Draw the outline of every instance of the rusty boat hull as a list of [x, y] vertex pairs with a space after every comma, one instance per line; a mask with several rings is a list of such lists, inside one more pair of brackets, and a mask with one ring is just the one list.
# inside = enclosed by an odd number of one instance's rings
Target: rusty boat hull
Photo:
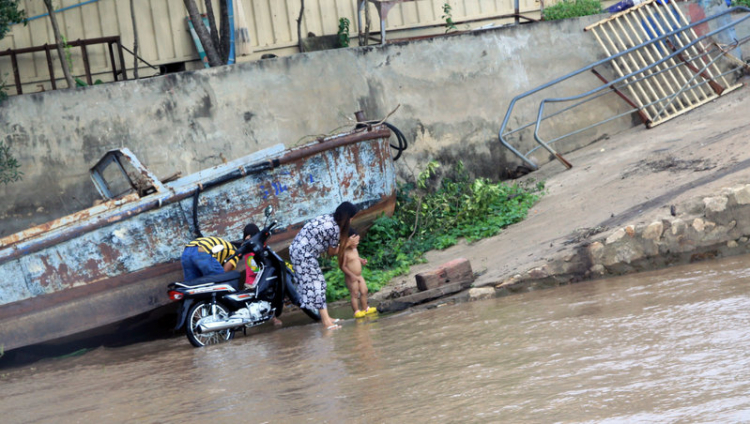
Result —
[[385, 127], [375, 127], [322, 139], [300, 148], [285, 150], [280, 146], [164, 184], [143, 172], [153, 186], [145, 193], [133, 193], [113, 199], [88, 209], [0, 239], [0, 347], [6, 351], [71, 336], [147, 313], [170, 303], [165, 288], [169, 282], [181, 280], [182, 272], [179, 260], [183, 246], [195, 237], [198, 229], [205, 235], [237, 240], [248, 222], [263, 223], [263, 208], [272, 204], [283, 228], [270, 240], [277, 250], [287, 247], [304, 222], [322, 213], [331, 213], [341, 201], [351, 201], [362, 209], [353, 222], [355, 227], [366, 228], [379, 214], [393, 214], [396, 192], [395, 174], [389, 143], [390, 131]]

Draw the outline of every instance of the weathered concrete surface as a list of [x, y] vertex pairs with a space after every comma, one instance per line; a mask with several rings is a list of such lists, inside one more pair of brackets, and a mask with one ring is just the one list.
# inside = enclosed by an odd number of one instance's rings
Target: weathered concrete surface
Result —
[[[461, 244], [448, 249], [427, 254], [428, 263], [413, 267], [410, 275], [398, 278], [387, 289], [373, 295], [374, 300], [386, 298], [392, 290], [400, 291], [415, 286], [414, 275], [457, 256], [469, 259], [475, 272], [482, 274], [475, 282], [475, 287], [494, 287], [498, 295], [568, 284], [586, 279], [593, 279], [732, 255], [750, 254], [750, 150], [746, 148], [750, 133], [750, 90], [745, 87], [736, 92], [653, 129], [635, 128], [567, 155], [574, 167], [567, 171], [560, 163], [550, 163], [524, 178], [529, 182], [541, 180], [546, 182], [547, 193], [530, 212], [527, 219], [506, 229], [500, 235], [468, 245]], [[471, 298], [481, 297], [481, 293], [472, 293]]]
[[[353, 112], [362, 109], [370, 119], [380, 119], [401, 105], [388, 121], [404, 131], [411, 146], [398, 171], [407, 175], [415, 165], [434, 158], [447, 162], [463, 159], [479, 175], [497, 178], [519, 163], [497, 140], [497, 132], [512, 97], [599, 59], [601, 55], [593, 37], [581, 30], [601, 17], [590, 17], [487, 30], [456, 36], [373, 47], [331, 50], [147, 79], [12, 97], [0, 106], [0, 139], [10, 145], [24, 172], [23, 180], [0, 188], [0, 237], [90, 206], [96, 196], [87, 171], [109, 148], [128, 147], [160, 178], [181, 171], [183, 176], [280, 142], [305, 141], [353, 122]], [[628, 116], [587, 136], [555, 146], [564, 153], [586, 144], [605, 133], [610, 134], [632, 126]], [[577, 118], [588, 119], [624, 108], [624, 102], [613, 101], [591, 106]], [[588, 90], [600, 82], [589, 74], [555, 96]], [[537, 105], [530, 103], [519, 110], [535, 113]]]

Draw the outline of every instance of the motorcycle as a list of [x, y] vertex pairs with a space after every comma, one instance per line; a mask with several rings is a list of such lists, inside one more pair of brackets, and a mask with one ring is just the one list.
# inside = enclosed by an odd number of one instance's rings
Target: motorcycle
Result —
[[[266, 223], [261, 231], [242, 243], [234, 255], [227, 258], [224, 262], [252, 253], [258, 267], [255, 279], [251, 287], [243, 287], [242, 274], [236, 270], [217, 275], [204, 276], [190, 281], [170, 283], [168, 287], [168, 295], [171, 300], [180, 302], [178, 309], [178, 320], [175, 331], [186, 325], [186, 335], [190, 343], [196, 347], [219, 343], [233, 339], [235, 332], [259, 325], [281, 314], [286, 296], [294, 305], [299, 306], [299, 298], [294, 283], [294, 272], [286, 263], [267, 243], [273, 231], [278, 225], [277, 221], [268, 222], [273, 213], [273, 208], [269, 206], [265, 209]], [[300, 308], [303, 312], [315, 321], [320, 321], [319, 310]]]

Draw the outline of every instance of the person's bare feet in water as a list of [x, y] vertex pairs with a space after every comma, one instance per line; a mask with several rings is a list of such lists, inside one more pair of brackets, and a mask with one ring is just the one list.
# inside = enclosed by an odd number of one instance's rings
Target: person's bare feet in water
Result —
[[330, 325], [326, 326], [327, 331], [328, 330], [331, 330], [341, 328], [341, 325], [337, 324], [342, 320], [338, 319], [331, 319], [330, 321]]

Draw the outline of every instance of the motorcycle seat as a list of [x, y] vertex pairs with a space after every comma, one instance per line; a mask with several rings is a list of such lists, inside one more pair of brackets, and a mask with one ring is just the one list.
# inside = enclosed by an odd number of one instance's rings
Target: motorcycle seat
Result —
[[210, 275], [201, 277], [188, 281], [182, 282], [181, 284], [188, 287], [193, 287], [208, 284], [215, 284], [222, 283], [231, 285], [236, 290], [240, 290], [241, 282], [240, 284], [241, 273], [237, 271], [230, 271], [222, 274]]

